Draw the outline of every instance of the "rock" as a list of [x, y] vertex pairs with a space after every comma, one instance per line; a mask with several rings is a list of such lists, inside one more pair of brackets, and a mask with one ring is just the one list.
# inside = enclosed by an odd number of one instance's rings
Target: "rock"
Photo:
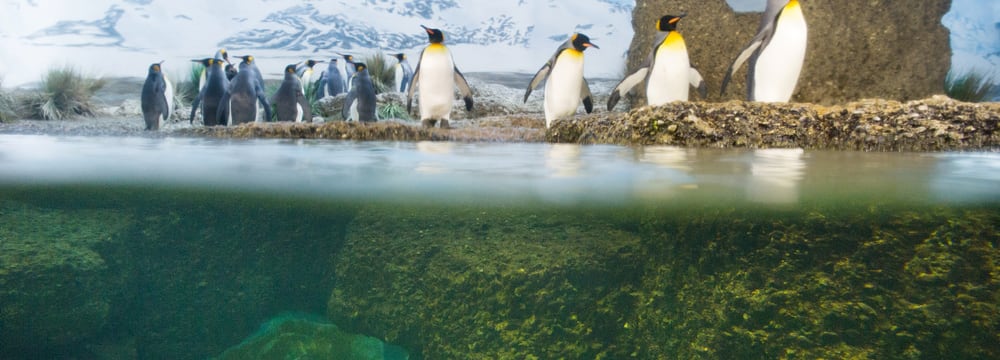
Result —
[[116, 259], [105, 259], [97, 252], [98, 247], [106, 245], [130, 222], [129, 217], [109, 211], [61, 210], [40, 209], [9, 202], [0, 202], [0, 247], [0, 345], [0, 357], [7, 358], [12, 355], [37, 354], [42, 356], [53, 349], [72, 346], [97, 336], [108, 321], [113, 302], [126, 277], [109, 269]]
[[405, 360], [410, 357], [405, 350], [396, 346], [386, 344], [376, 338], [344, 332], [335, 325], [291, 316], [283, 316], [268, 321], [257, 333], [238, 345], [225, 351], [217, 360], [238, 359], [274, 359], [285, 358], [379, 360]]
[[[923, 98], [943, 91], [944, 79], [950, 67], [951, 54], [949, 32], [941, 23], [941, 18], [950, 8], [951, 0], [933, 0], [914, 2], [835, 0], [802, 0], [802, 5], [809, 27], [807, 56], [793, 101], [830, 104], [874, 97], [906, 101]], [[690, 13], [678, 26], [685, 38], [693, 66], [699, 69], [709, 86], [710, 101], [745, 98], [746, 64], [736, 75], [727, 93], [720, 96], [718, 91], [727, 68], [754, 35], [759, 22], [760, 13], [734, 13], [724, 0], [689, 1], [671, 0], [661, 1], [637, 0], [633, 13], [633, 27], [635, 32], [628, 58], [628, 69], [633, 69], [645, 59], [653, 39], [655, 21], [664, 15], [686, 11]]]

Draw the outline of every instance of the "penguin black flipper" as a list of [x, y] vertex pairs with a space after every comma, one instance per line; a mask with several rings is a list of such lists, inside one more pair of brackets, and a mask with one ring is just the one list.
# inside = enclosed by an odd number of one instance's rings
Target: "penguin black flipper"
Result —
[[593, 96], [590, 89], [586, 79], [583, 79], [581, 89], [581, 98], [584, 105], [585, 110], [588, 114], [593, 112]]
[[[773, 6], [774, 0], [770, 0], [762, 18], [756, 34], [730, 66], [727, 70], [720, 89], [720, 95], [725, 93], [727, 86], [735, 72], [749, 59], [755, 56], [768, 45], [774, 32], [778, 17], [783, 9], [783, 6]], [[752, 84], [747, 84], [748, 89], [752, 89]], [[752, 80], [752, 75], [747, 78]]]
[[[421, 62], [418, 62], [417, 66], [410, 81], [409, 87], [407, 95], [407, 113], [411, 113], [413, 95], [414, 95], [416, 85], [419, 77], [420, 71]], [[419, 59], [423, 59], [423, 55], [426, 48], [421, 51]]]
[[324, 98], [326, 95], [326, 90], [329, 80], [327, 71], [323, 71], [320, 76], [318, 82], [319, 84], [316, 91], [315, 95], [315, 99], [318, 100]]
[[200, 105], [204, 97], [206, 92], [203, 88], [196, 97], [193, 101], [191, 105], [191, 110], [189, 122], [191, 124], [193, 124], [193, 120]]
[[464, 104], [465, 102], [466, 111], [471, 111], [473, 107], [473, 96], [471, 88], [468, 83], [464, 76], [456, 66], [454, 69], [454, 78], [456, 85], [459, 89], [460, 94], [463, 96]]
[[696, 88], [701, 99], [707, 99], [707, 87], [706, 83], [700, 73], [695, 67], [691, 67], [689, 71], [689, 82], [691, 86]]
[[613, 89], [609, 97], [606, 110], [611, 111], [623, 96], [627, 94], [636, 86], [642, 83], [646, 80], [649, 70], [649, 66], [640, 68], [619, 82]]
[[343, 104], [342, 111], [342, 116], [345, 121], [349, 120], [350, 114], [350, 109], [357, 97], [357, 89], [353, 87], [349, 92], [348, 92]]
[[542, 82], [548, 77], [549, 72], [551, 68], [552, 60], [550, 60], [539, 69], [529, 83], [524, 96], [523, 101], [525, 104], [532, 91]]

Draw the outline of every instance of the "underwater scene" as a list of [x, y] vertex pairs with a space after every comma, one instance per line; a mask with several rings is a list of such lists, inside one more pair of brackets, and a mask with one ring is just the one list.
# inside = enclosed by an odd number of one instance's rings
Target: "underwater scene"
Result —
[[1000, 359], [1000, 154], [993, 152], [915, 153], [830, 152], [795, 149], [733, 150], [555, 144], [416, 142], [340, 142], [320, 140], [221, 140], [217, 139], [0, 135], [0, 359]]

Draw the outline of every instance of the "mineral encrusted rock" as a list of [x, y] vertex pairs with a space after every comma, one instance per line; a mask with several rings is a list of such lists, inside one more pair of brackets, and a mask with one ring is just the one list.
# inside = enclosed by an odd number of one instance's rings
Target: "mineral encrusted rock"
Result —
[[[809, 27], [807, 55], [797, 90], [792, 101], [826, 104], [841, 103], [868, 98], [881, 98], [905, 101], [923, 98], [941, 92], [951, 59], [949, 32], [941, 23], [941, 18], [950, 8], [951, 0], [908, 1], [802, 0], [802, 5]], [[690, 14], [679, 24], [679, 31], [684, 35], [693, 66], [698, 68], [708, 84], [711, 101], [745, 98], [746, 65], [736, 76], [728, 91], [720, 97], [719, 88], [726, 69], [754, 35], [760, 19], [760, 13], [735, 13], [724, 0], [687, 1], [673, 0], [637, 0], [633, 13], [633, 28], [635, 32], [628, 57], [628, 69], [632, 70], [645, 59], [652, 45], [655, 23], [661, 16], [686, 11]]]

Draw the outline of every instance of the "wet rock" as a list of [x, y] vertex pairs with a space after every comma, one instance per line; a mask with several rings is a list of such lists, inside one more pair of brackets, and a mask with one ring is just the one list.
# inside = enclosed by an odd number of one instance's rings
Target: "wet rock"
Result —
[[7, 358], [13, 355], [36, 354], [43, 357], [56, 349], [74, 346], [99, 334], [109, 320], [115, 298], [125, 280], [125, 275], [112, 270], [117, 259], [103, 258], [97, 249], [110, 243], [130, 221], [127, 216], [107, 211], [70, 211], [39, 209], [8, 202], [0, 202], [0, 250], [0, 345], [0, 357]]
[[[902, 100], [920, 99], [942, 91], [945, 76], [950, 67], [951, 52], [948, 31], [941, 23], [941, 18], [950, 8], [951, 0], [934, 0], [915, 2], [831, 0], [827, 1], [801, 1], [809, 28], [807, 55], [794, 101], [830, 104], [875, 97]], [[644, 60], [653, 41], [655, 21], [661, 16], [686, 11], [691, 14], [680, 23], [679, 28], [687, 43], [692, 65], [698, 68], [709, 86], [710, 101], [745, 98], [746, 65], [735, 77], [730, 89], [720, 97], [719, 88], [728, 66], [754, 35], [760, 19], [760, 13], [734, 13], [724, 0], [689, 1], [671, 0], [662, 1], [638, 0], [633, 12], [633, 27], [635, 32], [628, 58], [628, 68], [633, 69]]]

